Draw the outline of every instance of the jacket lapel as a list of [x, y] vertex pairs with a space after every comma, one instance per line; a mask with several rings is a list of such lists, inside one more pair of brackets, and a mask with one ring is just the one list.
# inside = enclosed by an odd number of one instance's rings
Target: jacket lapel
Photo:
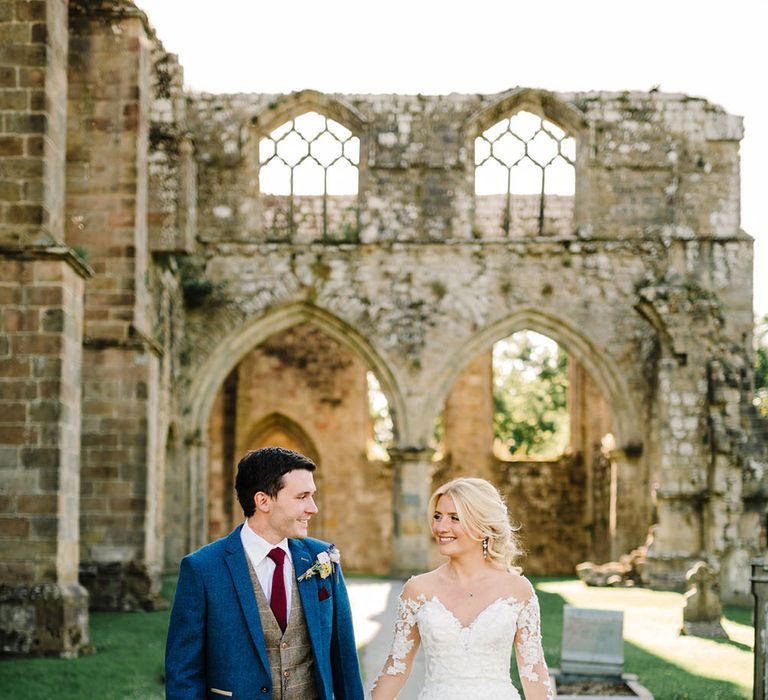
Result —
[[[318, 622], [319, 613], [318, 590], [314, 576], [298, 582], [298, 589], [301, 599], [311, 643], [315, 654], [315, 658], [319, 660], [322, 656], [323, 645], [320, 626]], [[309, 550], [301, 540], [289, 538], [288, 542], [293, 562], [294, 572], [297, 578], [306, 572], [313, 563], [313, 558]]]
[[226, 544], [226, 553], [225, 557], [241, 607], [260, 660], [267, 674], [269, 674], [270, 670], [261, 621], [251, 579], [245, 557], [247, 556], [244, 550], [240, 536], [241, 525], [228, 536]]

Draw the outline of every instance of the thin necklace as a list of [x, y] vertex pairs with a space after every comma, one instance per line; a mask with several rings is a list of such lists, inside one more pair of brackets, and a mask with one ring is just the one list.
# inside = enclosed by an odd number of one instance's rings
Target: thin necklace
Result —
[[[474, 593], [467, 589], [465, 585], [460, 583], [457, 577], [457, 583], [462, 590], [471, 597], [474, 597]], [[488, 576], [483, 576], [469, 584], [473, 586], [483, 581]]]

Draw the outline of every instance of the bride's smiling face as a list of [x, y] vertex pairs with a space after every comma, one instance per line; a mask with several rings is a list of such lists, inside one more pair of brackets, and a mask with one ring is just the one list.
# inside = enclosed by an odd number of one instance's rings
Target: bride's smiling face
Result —
[[479, 547], [479, 542], [471, 537], [461, 522], [453, 500], [449, 494], [442, 494], [438, 500], [432, 518], [432, 532], [441, 554], [448, 556], [455, 556]]

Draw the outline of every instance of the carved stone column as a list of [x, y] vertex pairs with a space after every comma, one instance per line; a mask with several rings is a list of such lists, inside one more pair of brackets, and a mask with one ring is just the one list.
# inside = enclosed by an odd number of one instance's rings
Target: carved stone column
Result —
[[424, 572], [429, 566], [429, 521], [427, 511], [427, 506], [431, 491], [432, 464], [431, 460], [434, 451], [430, 448], [391, 448], [389, 452], [394, 470], [393, 519], [393, 553], [392, 576], [404, 576]]

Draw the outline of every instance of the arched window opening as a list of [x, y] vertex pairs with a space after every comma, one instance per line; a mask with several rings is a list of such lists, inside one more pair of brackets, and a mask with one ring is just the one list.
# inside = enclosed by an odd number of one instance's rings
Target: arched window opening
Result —
[[445, 443], [444, 439], [445, 435], [445, 416], [444, 412], [440, 412], [435, 418], [433, 422], [432, 434], [429, 443], [430, 447], [434, 449], [434, 453], [433, 460], [439, 460], [445, 456]]
[[259, 145], [259, 187], [265, 206], [265, 224], [275, 234], [289, 235], [302, 234], [306, 236], [348, 240], [356, 236], [358, 228], [357, 196], [360, 155], [360, 139], [340, 123], [316, 112], [307, 112], [283, 124], [261, 139]]
[[475, 139], [475, 167], [476, 227], [484, 233], [501, 233], [505, 235], [546, 234], [570, 234], [573, 224], [573, 204], [575, 189], [575, 139], [550, 120], [525, 111], [521, 111], [494, 124]]
[[568, 389], [569, 383], [567, 354], [554, 340], [533, 331], [523, 330], [495, 343], [493, 350], [494, 452], [502, 459], [528, 458], [557, 459], [564, 453], [569, 444], [570, 436], [568, 401]]
[[368, 392], [368, 403], [371, 422], [371, 437], [369, 441], [368, 452], [370, 458], [379, 459], [389, 459], [386, 450], [393, 444], [393, 424], [387, 399], [374, 372], [368, 371], [366, 375]]
[[[233, 488], [238, 461], [250, 450], [268, 446], [278, 446], [298, 451], [313, 459], [318, 466], [314, 474], [318, 512], [311, 518], [310, 535], [330, 541], [340, 541], [345, 533], [373, 528], [381, 538], [392, 522], [388, 507], [384, 505], [372, 516], [369, 508], [348, 509], [349, 494], [361, 494], [367, 504], [388, 504], [392, 498], [391, 471], [381, 469], [381, 459], [370, 459], [366, 450], [372, 431], [368, 377], [374, 370], [352, 344], [345, 343], [342, 336], [333, 337], [321, 327], [308, 321], [278, 330], [252, 347], [239, 361], [216, 391], [208, 420], [208, 456], [206, 507], [207, 531], [210, 539], [226, 534], [242, 519], [243, 513]], [[377, 555], [361, 541], [347, 549], [348, 566], [353, 569], [376, 571]], [[383, 443], [396, 431], [394, 411], [391, 416], [387, 403], [376, 381], [378, 397], [374, 404], [380, 418], [375, 429]]]

